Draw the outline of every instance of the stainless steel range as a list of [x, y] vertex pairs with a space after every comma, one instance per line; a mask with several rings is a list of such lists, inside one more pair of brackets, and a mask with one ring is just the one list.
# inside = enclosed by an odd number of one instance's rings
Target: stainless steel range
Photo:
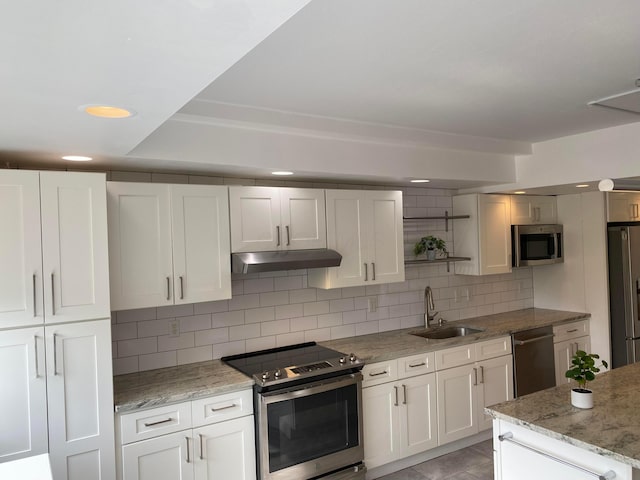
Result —
[[348, 355], [310, 342], [291, 346], [221, 358], [225, 363], [254, 378], [254, 397], [258, 478], [262, 480], [364, 480], [366, 468], [363, 463], [361, 372], [364, 363], [352, 354]]

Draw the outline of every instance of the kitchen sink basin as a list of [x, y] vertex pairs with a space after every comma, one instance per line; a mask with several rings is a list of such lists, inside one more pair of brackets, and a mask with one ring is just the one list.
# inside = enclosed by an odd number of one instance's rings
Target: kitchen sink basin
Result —
[[410, 334], [428, 339], [433, 339], [435, 340], [452, 338], [456, 337], [460, 337], [482, 332], [484, 330], [467, 327], [446, 327], [444, 328], [430, 329], [414, 332]]

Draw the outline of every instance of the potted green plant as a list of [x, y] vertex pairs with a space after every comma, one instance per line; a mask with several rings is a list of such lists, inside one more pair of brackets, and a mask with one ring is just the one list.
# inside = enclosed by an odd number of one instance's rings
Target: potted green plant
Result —
[[[571, 402], [575, 407], [588, 409], [593, 407], [593, 396], [592, 391], [586, 388], [588, 382], [594, 380], [597, 373], [601, 371], [595, 362], [599, 359], [599, 355], [593, 353], [589, 354], [582, 350], [577, 350], [573, 356], [571, 362], [571, 367], [565, 373], [565, 377], [576, 380], [578, 384], [578, 388], [573, 388], [571, 392]], [[600, 367], [608, 368], [608, 363], [602, 359]]]
[[446, 242], [440, 238], [430, 235], [421, 238], [414, 246], [414, 254], [417, 256], [422, 254], [426, 252], [428, 260], [434, 260], [437, 252], [439, 252], [445, 256], [448, 254], [446, 247]]

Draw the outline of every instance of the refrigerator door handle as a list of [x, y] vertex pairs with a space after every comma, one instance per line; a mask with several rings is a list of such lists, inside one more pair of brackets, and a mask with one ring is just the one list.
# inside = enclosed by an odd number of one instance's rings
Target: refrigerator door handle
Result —
[[640, 336], [635, 336], [637, 337], [627, 337], [626, 340], [633, 341], [640, 340]]

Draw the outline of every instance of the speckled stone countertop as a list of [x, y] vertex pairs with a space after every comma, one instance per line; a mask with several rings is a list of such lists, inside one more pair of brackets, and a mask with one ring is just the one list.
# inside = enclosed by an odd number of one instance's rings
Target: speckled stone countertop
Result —
[[[521, 310], [473, 318], [447, 324], [475, 327], [484, 331], [463, 337], [440, 340], [429, 340], [409, 334], [420, 329], [412, 328], [324, 342], [320, 344], [345, 353], [354, 353], [359, 357], [370, 363], [437, 350], [479, 341], [535, 327], [561, 324], [590, 317], [585, 313], [530, 308]], [[116, 412], [125, 412], [200, 398], [251, 387], [253, 383], [252, 379], [217, 360], [209, 361], [118, 376], [114, 377], [114, 399]]]
[[448, 323], [444, 326], [466, 326], [482, 329], [482, 332], [462, 337], [456, 337], [438, 340], [431, 340], [409, 334], [424, 329], [412, 328], [322, 342], [322, 345], [347, 353], [354, 353], [359, 357], [369, 363], [388, 360], [480, 341], [532, 328], [553, 325], [557, 325], [591, 317], [586, 313], [532, 308], [478, 317]]
[[115, 411], [120, 413], [196, 399], [253, 387], [254, 380], [218, 360], [208, 361], [117, 376], [114, 377], [114, 395]]
[[570, 402], [570, 392], [572, 385], [565, 385], [527, 395], [514, 400], [489, 407], [484, 410], [495, 418], [507, 421], [601, 455], [606, 456], [640, 469], [640, 412], [637, 398], [640, 391], [640, 362], [600, 374], [588, 387], [594, 392], [594, 409], [583, 410], [573, 407]]

